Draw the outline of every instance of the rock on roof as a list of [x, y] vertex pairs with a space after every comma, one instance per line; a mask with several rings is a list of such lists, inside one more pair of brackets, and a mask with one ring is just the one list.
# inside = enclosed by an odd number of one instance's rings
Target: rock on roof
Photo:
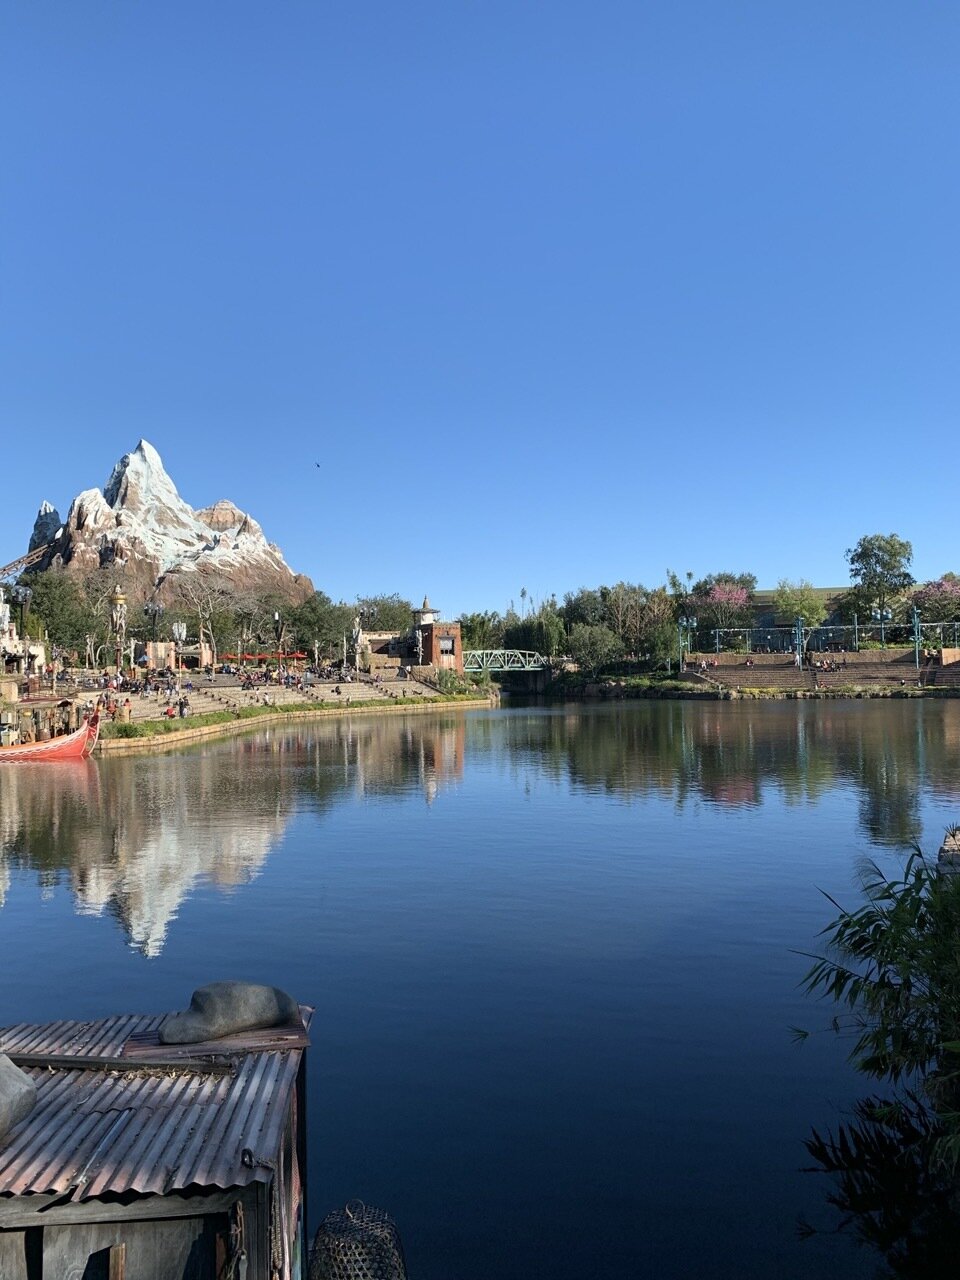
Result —
[[35, 1079], [38, 1100], [32, 1112], [0, 1141], [0, 1196], [40, 1193], [67, 1196], [74, 1201], [127, 1192], [162, 1195], [191, 1187], [228, 1189], [270, 1179], [272, 1171], [256, 1163], [258, 1158], [277, 1158], [313, 1009], [301, 1005], [302, 1025], [255, 1031], [188, 1046], [160, 1045], [157, 1033], [166, 1016], [123, 1015], [90, 1022], [62, 1021], [43, 1025], [21, 1024], [0, 1028], [0, 1049]]

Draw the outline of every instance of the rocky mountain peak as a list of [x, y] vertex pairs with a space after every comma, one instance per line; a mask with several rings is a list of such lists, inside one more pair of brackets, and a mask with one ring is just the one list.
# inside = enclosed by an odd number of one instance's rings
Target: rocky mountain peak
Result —
[[141, 439], [134, 451], [123, 456], [114, 467], [103, 492], [106, 503], [113, 509], [122, 508], [147, 515], [153, 511], [162, 511], [167, 515], [192, 518], [193, 514], [188, 505], [181, 499], [176, 487], [166, 471], [159, 454], [149, 442]]
[[63, 523], [57, 510], [47, 501], [43, 501], [40, 506], [29, 542], [28, 550], [32, 551], [53, 541], [60, 531]]
[[145, 595], [151, 595], [162, 578], [164, 585], [160, 594], [174, 594], [179, 576], [199, 573], [235, 590], [266, 589], [296, 601], [312, 593], [312, 583], [288, 568], [278, 547], [267, 542], [258, 523], [225, 498], [205, 509], [195, 510], [181, 498], [156, 449], [145, 439], [116, 463], [103, 490], [89, 489], [74, 498], [65, 524], [48, 502], [41, 507], [31, 540], [31, 548], [52, 544], [41, 568], [59, 565], [66, 569], [89, 570], [114, 565], [123, 568], [125, 579], [140, 585]]

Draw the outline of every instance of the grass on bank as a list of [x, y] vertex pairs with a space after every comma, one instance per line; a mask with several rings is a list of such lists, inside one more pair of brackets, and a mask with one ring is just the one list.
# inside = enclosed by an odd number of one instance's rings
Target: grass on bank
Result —
[[712, 691], [710, 686], [694, 684], [688, 680], [682, 680], [663, 674], [601, 675], [593, 677], [577, 672], [561, 672], [553, 677], [546, 691], [549, 696], [571, 692], [582, 692], [587, 686], [598, 687], [634, 695], [640, 695], [662, 691], [691, 693], [689, 692]]
[[352, 705], [317, 702], [271, 706], [247, 706], [232, 710], [207, 712], [181, 718], [177, 717], [125, 723], [107, 722], [101, 725], [100, 739], [139, 739], [154, 738], [198, 728], [261, 718], [310, 712], [329, 715], [350, 711], [380, 710], [386, 707], [454, 704], [477, 699], [477, 694], [457, 693], [411, 698], [405, 703], [403, 699], [385, 703], [365, 701]]

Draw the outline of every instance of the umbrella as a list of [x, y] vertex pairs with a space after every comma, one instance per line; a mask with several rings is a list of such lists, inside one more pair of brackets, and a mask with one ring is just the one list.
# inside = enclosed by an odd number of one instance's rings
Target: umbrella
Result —
[[231, 653], [225, 653], [220, 655], [222, 658], [232, 660], [236, 659], [238, 655]]
[[244, 653], [242, 656], [243, 660], [247, 660], [251, 661], [256, 660], [256, 655], [252, 653]]
[[298, 651], [287, 655], [289, 657], [295, 659], [302, 659], [306, 657], [306, 653]]

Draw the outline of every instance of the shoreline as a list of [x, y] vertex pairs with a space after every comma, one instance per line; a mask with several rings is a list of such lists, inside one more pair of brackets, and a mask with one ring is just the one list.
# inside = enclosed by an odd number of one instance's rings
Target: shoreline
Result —
[[166, 751], [220, 737], [226, 738], [281, 724], [331, 718], [342, 718], [353, 715], [378, 715], [421, 714], [452, 708], [478, 709], [496, 707], [499, 701], [490, 698], [458, 699], [387, 704], [375, 702], [366, 705], [362, 702], [351, 706], [336, 706], [287, 711], [266, 711], [261, 715], [239, 717], [235, 720], [168, 731], [151, 736], [100, 738], [92, 754], [93, 759], [108, 755], [147, 754]]
[[[142, 738], [100, 738], [92, 756], [146, 754], [168, 751], [212, 739], [233, 737], [265, 727], [351, 716], [421, 714], [456, 708], [469, 710], [494, 709], [502, 705], [499, 698], [472, 698], [389, 704], [378, 703], [287, 711], [272, 711], [256, 716], [174, 730]], [[649, 700], [730, 702], [745, 701], [827, 701], [949, 699], [960, 697], [960, 689], [861, 689], [853, 691], [823, 690], [709, 689], [705, 688], [620, 690], [615, 687], [606, 693], [577, 696], [572, 692], [558, 696], [538, 695], [544, 703], [557, 705], [570, 702], [588, 704]]]
[[692, 700], [715, 701], [814, 700], [928, 699], [948, 699], [960, 697], [960, 689], [948, 688], [905, 689], [889, 687], [876, 688], [858, 687], [849, 690], [829, 689], [769, 689], [744, 687], [734, 690], [722, 688], [692, 688], [688, 690], [651, 688], [633, 690], [613, 687], [610, 692], [586, 695], [573, 691], [552, 695], [548, 693], [539, 696], [546, 702], [560, 703], [571, 702], [596, 703], [644, 700]]

